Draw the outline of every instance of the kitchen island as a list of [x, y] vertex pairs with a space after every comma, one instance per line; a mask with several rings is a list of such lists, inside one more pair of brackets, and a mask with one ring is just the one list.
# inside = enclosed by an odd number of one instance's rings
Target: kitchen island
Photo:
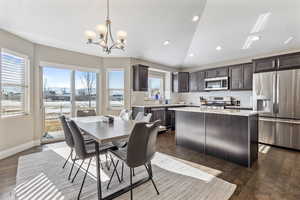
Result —
[[175, 111], [176, 115], [176, 144], [194, 150], [239, 164], [245, 166], [250, 167], [258, 159], [258, 113], [253, 111], [245, 110], [226, 110], [208, 109], [193, 107], [184, 107], [182, 108], [173, 108], [169, 110]]

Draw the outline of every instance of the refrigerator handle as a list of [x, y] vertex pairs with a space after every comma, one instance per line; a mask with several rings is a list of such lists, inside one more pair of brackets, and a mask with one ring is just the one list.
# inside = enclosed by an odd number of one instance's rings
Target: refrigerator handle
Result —
[[272, 109], [273, 107], [273, 113], [276, 113], [276, 92], [277, 94], [276, 87], [276, 73], [273, 73], [273, 96], [272, 101], [273, 105]]
[[276, 113], [279, 113], [279, 103], [280, 97], [279, 99], [280, 95], [280, 91], [279, 87], [280, 81], [280, 75], [281, 74], [277, 73], [276, 88]]

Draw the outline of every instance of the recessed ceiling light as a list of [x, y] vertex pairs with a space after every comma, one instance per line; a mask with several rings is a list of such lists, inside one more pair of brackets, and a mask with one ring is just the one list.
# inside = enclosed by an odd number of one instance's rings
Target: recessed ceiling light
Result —
[[221, 46], [217, 46], [216, 49], [218, 51], [222, 50], [222, 47]]
[[293, 37], [289, 37], [285, 42], [284, 40], [284, 44], [288, 44], [289, 43], [294, 39]]
[[193, 15], [192, 21], [195, 22], [199, 20], [201, 18], [197, 15], [195, 15], [194, 17]]
[[259, 16], [256, 22], [251, 31], [251, 34], [260, 32], [261, 31], [264, 29], [271, 14], [272, 13], [268, 12], [260, 15]]
[[194, 57], [194, 54], [192, 53], [189, 54], [190, 57]]
[[166, 46], [170, 44], [170, 41], [167, 40], [163, 42], [163, 45]]
[[260, 40], [260, 37], [256, 35], [250, 35], [252, 36], [248, 36], [242, 48], [243, 49], [247, 49], [251, 47], [249, 46], [251, 46], [253, 42]]

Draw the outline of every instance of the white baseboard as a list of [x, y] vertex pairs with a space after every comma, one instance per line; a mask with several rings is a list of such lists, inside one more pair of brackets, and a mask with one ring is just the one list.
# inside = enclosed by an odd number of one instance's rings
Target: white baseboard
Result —
[[19, 145], [15, 147], [2, 151], [0, 151], [0, 160], [8, 157], [23, 151], [33, 147], [35, 146], [39, 146], [40, 144], [40, 140], [33, 140], [35, 141], [31, 141], [24, 144]]

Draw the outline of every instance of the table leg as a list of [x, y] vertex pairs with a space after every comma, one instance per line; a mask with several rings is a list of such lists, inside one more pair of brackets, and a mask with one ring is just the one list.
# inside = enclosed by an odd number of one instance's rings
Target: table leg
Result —
[[98, 200], [102, 200], [102, 195], [101, 180], [100, 165], [101, 160], [100, 159], [99, 144], [97, 143], [95, 143], [96, 153], [96, 163], [97, 179], [97, 188], [98, 196]]

